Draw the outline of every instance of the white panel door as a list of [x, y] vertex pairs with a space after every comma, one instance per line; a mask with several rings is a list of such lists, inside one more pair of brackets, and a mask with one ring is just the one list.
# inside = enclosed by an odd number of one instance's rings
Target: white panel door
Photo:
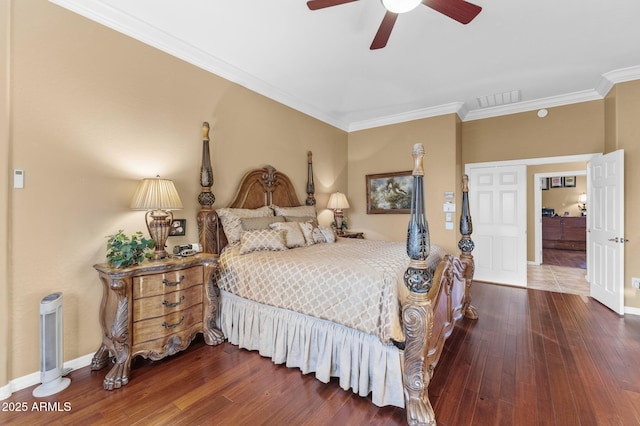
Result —
[[473, 167], [468, 169], [469, 181], [469, 198], [474, 231], [472, 237], [476, 247], [473, 253], [475, 261], [475, 269], [474, 278], [483, 281], [521, 286], [527, 286], [527, 271], [526, 250], [527, 246], [526, 223], [526, 166], [522, 165], [496, 167]]
[[624, 150], [619, 150], [588, 161], [588, 202], [587, 207], [588, 249], [587, 268], [590, 285], [590, 293], [592, 297], [619, 314], [624, 313], [624, 161]]

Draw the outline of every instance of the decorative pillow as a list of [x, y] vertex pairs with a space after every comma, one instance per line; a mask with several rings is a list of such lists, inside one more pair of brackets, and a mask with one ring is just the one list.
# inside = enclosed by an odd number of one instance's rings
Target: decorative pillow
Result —
[[307, 245], [312, 245], [318, 243], [327, 243], [326, 239], [318, 227], [314, 220], [310, 221], [304, 222], [299, 222], [300, 227], [305, 238]]
[[240, 242], [240, 254], [244, 254], [256, 251], [281, 251], [287, 249], [285, 239], [285, 232], [280, 230], [262, 229], [261, 230], [245, 231], [241, 233]]
[[286, 232], [285, 236], [287, 248], [291, 248], [306, 246], [306, 241], [298, 222], [277, 222], [270, 225], [271, 228], [277, 230], [281, 230]]
[[256, 230], [263, 229], [270, 229], [269, 224], [277, 222], [284, 222], [285, 218], [282, 216], [269, 216], [265, 217], [246, 217], [240, 218], [241, 225], [243, 230], [246, 231]]
[[337, 238], [337, 235], [334, 229], [327, 227], [323, 226], [319, 226], [318, 229], [319, 229], [326, 240], [327, 243], [335, 243]]
[[278, 217], [284, 217], [285, 221], [288, 222], [310, 222], [317, 226], [318, 224], [316, 217], [304, 216], [275, 216]]
[[274, 205], [270, 206], [275, 212], [275, 216], [284, 216], [299, 217], [316, 218], [317, 214], [315, 206], [308, 206], [286, 207], [281, 207]]
[[225, 234], [230, 245], [237, 244], [240, 240], [240, 235], [242, 231], [242, 227], [240, 219], [244, 217], [260, 217], [273, 216], [273, 211], [267, 206], [255, 209], [223, 208], [217, 209], [216, 212], [220, 218], [224, 229]]

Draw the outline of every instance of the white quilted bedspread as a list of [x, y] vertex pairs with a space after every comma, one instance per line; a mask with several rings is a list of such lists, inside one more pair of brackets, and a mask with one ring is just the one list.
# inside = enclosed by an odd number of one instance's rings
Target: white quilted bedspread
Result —
[[[403, 337], [400, 325], [400, 317], [399, 286], [403, 286], [402, 277], [409, 263], [404, 243], [339, 238], [334, 244], [320, 244], [277, 252], [256, 252], [240, 255], [237, 245], [225, 248], [220, 258], [220, 269], [217, 279], [219, 288], [241, 297], [264, 304], [294, 311], [307, 315], [341, 324], [378, 337], [384, 344], [393, 339], [402, 341]], [[429, 265], [434, 269], [445, 253], [440, 247], [432, 244]]]

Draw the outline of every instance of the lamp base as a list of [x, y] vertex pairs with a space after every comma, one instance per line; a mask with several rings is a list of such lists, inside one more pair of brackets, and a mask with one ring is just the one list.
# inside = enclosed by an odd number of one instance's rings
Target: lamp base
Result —
[[[147, 226], [150, 236], [155, 242], [155, 250], [150, 260], [160, 260], [169, 256], [169, 254], [165, 249], [167, 240], [173, 219], [173, 215], [171, 211], [158, 210], [150, 211], [146, 213], [145, 218], [147, 222]], [[153, 219], [149, 220], [149, 215]]]
[[343, 212], [341, 209], [337, 209], [335, 210], [334, 211], [334, 220], [336, 227], [336, 232], [339, 236], [343, 234], [343, 232], [344, 232], [342, 228], [343, 224], [343, 216], [344, 218]]

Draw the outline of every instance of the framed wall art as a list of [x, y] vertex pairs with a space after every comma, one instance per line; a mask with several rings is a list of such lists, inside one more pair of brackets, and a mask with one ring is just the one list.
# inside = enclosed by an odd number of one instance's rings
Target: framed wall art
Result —
[[550, 180], [550, 187], [553, 188], [562, 188], [563, 186], [563, 178], [561, 177], [551, 177]]
[[169, 236], [184, 236], [186, 231], [186, 219], [174, 219], [171, 224], [171, 227], [169, 231]]
[[413, 189], [413, 178], [411, 170], [400, 172], [386, 173], [366, 175], [367, 214], [409, 214]]
[[541, 189], [544, 190], [548, 190], [549, 188], [549, 178], [543, 177], [544, 178], [540, 178], [541, 185]]
[[576, 187], [576, 176], [567, 176], [563, 178], [563, 187]]

